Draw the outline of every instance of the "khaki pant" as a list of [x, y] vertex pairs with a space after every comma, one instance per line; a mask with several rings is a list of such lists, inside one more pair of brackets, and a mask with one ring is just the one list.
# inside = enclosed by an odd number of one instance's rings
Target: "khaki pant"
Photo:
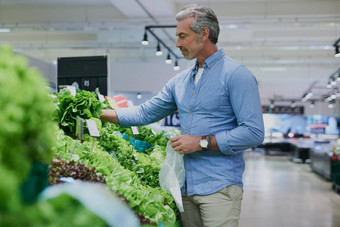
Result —
[[181, 215], [181, 222], [183, 227], [237, 227], [240, 216], [243, 194], [242, 190], [239, 186], [235, 185], [230, 185], [215, 193], [208, 195], [204, 195], [182, 196], [184, 211]]

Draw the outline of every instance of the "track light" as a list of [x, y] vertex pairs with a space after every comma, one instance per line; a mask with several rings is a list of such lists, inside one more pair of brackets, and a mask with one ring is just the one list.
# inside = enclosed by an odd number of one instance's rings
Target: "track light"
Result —
[[340, 57], [339, 47], [340, 39], [340, 38], [336, 41], [335, 42], [333, 45], [335, 48], [335, 55], [333, 56], [338, 57]]
[[149, 43], [147, 37], [147, 32], [145, 31], [143, 39], [141, 43], [143, 45], [148, 45]]
[[333, 56], [337, 57], [340, 57], [339, 46], [335, 46], [335, 55]]
[[327, 88], [331, 88], [332, 87], [331, 82], [330, 78], [329, 80], [328, 78], [328, 82], [326, 86]]
[[161, 56], [163, 53], [161, 50], [159, 42], [157, 45], [157, 49], [156, 54], [157, 56]]
[[165, 61], [166, 64], [171, 64], [172, 62], [171, 57], [169, 52]]
[[336, 85], [336, 79], [332, 77], [331, 80], [331, 85], [334, 86]]
[[178, 59], [182, 59], [183, 57], [178, 56], [162, 39], [155, 33], [154, 29], [175, 28], [178, 26], [176, 25], [148, 25], [150, 26], [145, 26], [143, 40], [141, 43], [144, 45], [148, 45], [149, 44], [147, 35], [151, 35], [152, 36], [156, 39], [158, 43], [156, 48], [157, 48], [155, 53], [158, 57], [159, 56], [163, 55], [160, 44], [161, 45], [162, 45], [164, 49], [166, 49], [168, 52], [166, 60], [165, 58], [165, 63], [170, 64], [173, 62], [171, 58], [171, 54], [173, 57], [176, 61], [174, 66], [174, 70], [179, 70], [180, 68], [177, 61]]
[[180, 68], [178, 64], [178, 62], [176, 59], [175, 64], [173, 68], [175, 71], [178, 71]]

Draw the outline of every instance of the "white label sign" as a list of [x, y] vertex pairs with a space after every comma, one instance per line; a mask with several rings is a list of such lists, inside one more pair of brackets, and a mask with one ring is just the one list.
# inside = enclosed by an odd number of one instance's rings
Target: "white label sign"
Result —
[[131, 129], [133, 134], [135, 135], [139, 134], [138, 128], [136, 126], [132, 126]]
[[71, 93], [71, 95], [76, 96], [76, 88], [73, 86], [66, 86], [66, 87]]
[[95, 137], [99, 137], [100, 135], [96, 124], [95, 121], [91, 120], [86, 120], [87, 125], [89, 132], [90, 136]]
[[105, 101], [105, 97], [101, 94], [98, 94], [98, 98], [100, 102], [104, 102]]

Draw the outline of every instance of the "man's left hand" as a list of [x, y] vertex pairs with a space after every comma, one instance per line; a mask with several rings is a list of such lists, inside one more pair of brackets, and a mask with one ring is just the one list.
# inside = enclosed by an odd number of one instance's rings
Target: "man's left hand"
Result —
[[178, 135], [180, 136], [176, 136], [170, 139], [171, 144], [175, 151], [179, 152], [181, 154], [186, 154], [201, 150], [201, 148], [199, 145], [201, 138], [202, 137], [187, 135]]

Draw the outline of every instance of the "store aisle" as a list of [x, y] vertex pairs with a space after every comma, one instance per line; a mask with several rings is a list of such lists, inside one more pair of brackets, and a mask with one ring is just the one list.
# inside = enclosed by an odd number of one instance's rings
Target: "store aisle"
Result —
[[309, 164], [299, 164], [291, 162], [287, 156], [266, 156], [262, 153], [256, 152], [245, 152], [246, 166], [246, 170], [244, 174], [244, 195], [241, 214], [240, 227], [319, 227], [340, 227], [340, 196], [332, 191], [331, 182], [325, 180], [310, 170]]

